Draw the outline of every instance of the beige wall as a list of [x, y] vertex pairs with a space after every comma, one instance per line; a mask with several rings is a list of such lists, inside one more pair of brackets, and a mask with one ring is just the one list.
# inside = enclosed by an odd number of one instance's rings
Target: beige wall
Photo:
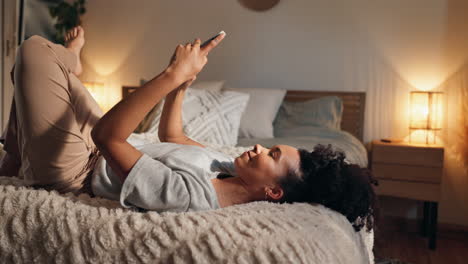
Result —
[[[221, 30], [225, 30], [228, 36], [219, 48], [210, 54], [209, 63], [198, 79], [225, 79], [230, 87], [281, 88], [308, 90], [343, 90], [367, 92], [367, 102], [365, 136], [366, 141], [383, 137], [404, 137], [407, 133], [407, 103], [409, 90], [429, 89], [439, 86], [455, 72], [463, 68], [468, 57], [468, 24], [467, 20], [468, 2], [463, 0], [306, 0], [282, 1], [270, 11], [258, 13], [247, 10], [234, 1], [205, 0], [191, 1], [180, 0], [162, 1], [94, 0], [88, 2], [88, 12], [84, 18], [87, 42], [83, 55], [86, 68], [82, 80], [105, 82], [107, 89], [108, 104], [112, 105], [120, 99], [120, 85], [138, 85], [140, 78], [150, 79], [165, 67], [175, 46], [198, 37], [205, 39]], [[468, 181], [457, 168], [446, 175], [439, 219], [444, 222], [468, 225]], [[396, 213], [414, 217], [416, 213], [414, 203], [407, 207], [405, 202], [391, 201], [387, 207], [393, 207]]]

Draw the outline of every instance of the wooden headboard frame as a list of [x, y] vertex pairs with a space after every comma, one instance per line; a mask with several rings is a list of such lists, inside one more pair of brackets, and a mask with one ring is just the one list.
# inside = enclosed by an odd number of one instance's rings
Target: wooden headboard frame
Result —
[[[341, 98], [343, 102], [343, 113], [341, 123], [341, 129], [350, 133], [363, 142], [364, 115], [365, 109], [365, 102], [366, 96], [365, 92], [346, 92], [324, 91], [314, 91], [292, 90], [288, 90], [285, 97], [285, 101], [299, 102], [326, 96], [336, 96]], [[122, 99], [139, 87], [136, 86], [122, 86]]]

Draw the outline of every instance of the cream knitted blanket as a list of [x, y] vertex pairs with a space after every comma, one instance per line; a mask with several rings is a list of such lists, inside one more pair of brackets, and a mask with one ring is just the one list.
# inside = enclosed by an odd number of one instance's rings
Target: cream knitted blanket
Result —
[[[92, 199], [85, 195], [78, 197], [22, 187], [20, 180], [0, 177], [0, 263], [338, 263], [373, 263], [372, 254], [366, 247], [362, 233], [356, 233], [343, 215], [318, 205], [314, 206], [302, 203], [283, 205], [266, 202], [256, 202], [209, 211], [185, 213], [140, 213], [122, 209], [117, 202], [101, 199]], [[373, 245], [370, 237], [368, 247]]]
[[372, 251], [373, 233], [360, 232], [356, 233], [344, 216], [320, 205], [311, 205], [302, 203], [290, 204], [277, 204], [266, 202], [256, 202], [201, 212], [179, 213], [159, 213], [151, 212], [143, 213], [122, 209], [118, 202], [94, 198], [84, 195], [78, 197], [24, 187], [22, 181], [17, 178], [0, 177], [0, 263], [338, 263], [374, 263]]

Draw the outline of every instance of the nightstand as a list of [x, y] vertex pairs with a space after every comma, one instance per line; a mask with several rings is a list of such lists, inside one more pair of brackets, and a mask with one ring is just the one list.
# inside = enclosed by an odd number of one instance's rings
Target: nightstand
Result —
[[422, 234], [429, 237], [429, 248], [434, 250], [436, 246], [437, 224], [437, 217], [438, 203], [440, 199], [441, 182], [443, 173], [444, 148], [439, 145], [413, 144], [404, 142], [396, 142], [386, 143], [379, 140], [373, 140], [372, 145], [370, 159], [370, 167], [374, 175], [379, 180], [379, 185], [376, 189], [377, 194], [381, 195], [405, 198], [417, 200], [424, 202], [424, 217], [422, 223]]

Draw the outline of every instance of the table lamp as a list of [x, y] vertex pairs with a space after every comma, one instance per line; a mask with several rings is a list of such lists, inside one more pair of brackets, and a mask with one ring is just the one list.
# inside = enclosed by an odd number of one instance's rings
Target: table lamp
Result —
[[[410, 131], [409, 142], [412, 143], [412, 135], [416, 129], [424, 131], [426, 144], [436, 144], [436, 132], [442, 130], [443, 104], [442, 100], [443, 96], [443, 92], [425, 91], [412, 91], [410, 94], [410, 123], [409, 127]], [[430, 137], [431, 132], [432, 136]]]
[[106, 102], [104, 94], [105, 94], [104, 83], [96, 82], [83, 82], [84, 87], [85, 86], [92, 96], [96, 101], [102, 110], [105, 110], [106, 108]]

